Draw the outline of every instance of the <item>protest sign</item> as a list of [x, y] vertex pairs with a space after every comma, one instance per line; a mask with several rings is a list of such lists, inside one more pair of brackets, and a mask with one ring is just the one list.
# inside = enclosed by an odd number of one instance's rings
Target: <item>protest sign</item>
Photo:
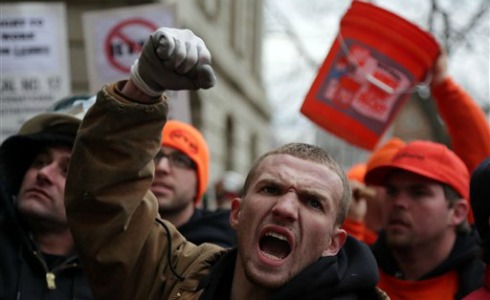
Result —
[[69, 67], [66, 11], [64, 3], [18, 3], [0, 4], [1, 15], [0, 20], [1, 41], [0, 46], [1, 73], [0, 82], [0, 142], [12, 134], [16, 133], [22, 123], [28, 118], [37, 113], [43, 111], [55, 101], [71, 93]]
[[[89, 75], [89, 86], [90, 92], [94, 93], [105, 84], [114, 82], [128, 78], [131, 66], [138, 57], [145, 42], [151, 33], [160, 27], [176, 27], [176, 8], [172, 5], [152, 4], [148, 5], [135, 6], [88, 12], [83, 15], [84, 37], [85, 42]], [[169, 100], [169, 117], [191, 123], [191, 117], [189, 99], [189, 93], [185, 91], [167, 91], [166, 94]]]
[[139, 55], [144, 42], [148, 39], [149, 35], [159, 27], [165, 26], [170, 27], [175, 27], [176, 25], [174, 6], [158, 4], [134, 6], [105, 10], [86, 12], [83, 17], [84, 38], [87, 58], [90, 92], [94, 93], [98, 90], [105, 84], [128, 78], [131, 65]]

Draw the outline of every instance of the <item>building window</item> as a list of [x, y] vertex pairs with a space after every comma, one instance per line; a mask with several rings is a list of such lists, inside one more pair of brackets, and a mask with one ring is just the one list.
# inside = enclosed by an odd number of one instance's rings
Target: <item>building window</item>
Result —
[[231, 46], [237, 55], [242, 56], [245, 54], [247, 42], [247, 30], [250, 25], [247, 21], [247, 11], [250, 3], [247, 1], [231, 1], [230, 6], [230, 18], [231, 22], [230, 31], [230, 38]]
[[250, 154], [250, 165], [252, 165], [258, 157], [258, 148], [257, 150], [258, 142], [258, 137], [256, 133], [252, 133], [250, 139], [249, 150], [250, 148], [249, 156]]
[[234, 122], [233, 118], [229, 115], [226, 117], [225, 142], [225, 170], [234, 170], [234, 134], [235, 136], [234, 127]]
[[195, 91], [191, 91], [193, 92], [190, 92], [190, 101], [191, 117], [191, 121], [193, 125], [197, 128], [201, 130], [202, 128], [203, 123], [202, 116], [202, 102], [198, 95]]
[[252, 25], [249, 32], [249, 50], [251, 54], [252, 73], [257, 79], [261, 80], [262, 66], [262, 48], [263, 26], [263, 12], [264, 6], [262, 0], [255, 0], [250, 2], [252, 3], [250, 10], [250, 18], [248, 22]]

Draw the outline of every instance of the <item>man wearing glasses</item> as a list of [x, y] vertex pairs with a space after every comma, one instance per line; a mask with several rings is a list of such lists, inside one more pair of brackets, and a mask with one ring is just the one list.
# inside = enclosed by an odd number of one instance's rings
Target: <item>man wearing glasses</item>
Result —
[[160, 151], [155, 157], [155, 174], [151, 189], [158, 201], [160, 215], [176, 226], [186, 239], [198, 245], [207, 242], [216, 244], [225, 247], [231, 247], [235, 245], [235, 235], [229, 224], [229, 211], [211, 212], [197, 208], [206, 190], [209, 174], [209, 152], [207, 144], [202, 135], [197, 129], [186, 123], [175, 120], [169, 120], [164, 127], [162, 134], [162, 145]]

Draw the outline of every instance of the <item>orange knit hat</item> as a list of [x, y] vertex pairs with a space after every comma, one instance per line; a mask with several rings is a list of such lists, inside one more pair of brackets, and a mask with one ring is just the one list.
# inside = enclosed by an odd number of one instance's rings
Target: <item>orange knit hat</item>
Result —
[[192, 159], [196, 165], [197, 183], [196, 197], [193, 203], [197, 206], [200, 202], [207, 188], [209, 173], [209, 152], [207, 144], [203, 136], [196, 128], [189, 124], [175, 120], [168, 120], [163, 128], [162, 137], [162, 145], [174, 148], [180, 151]]
[[367, 169], [366, 164], [362, 163], [359, 163], [354, 165], [347, 171], [347, 175], [348, 179], [353, 180], [355, 180], [361, 183], [364, 183], [364, 177]]

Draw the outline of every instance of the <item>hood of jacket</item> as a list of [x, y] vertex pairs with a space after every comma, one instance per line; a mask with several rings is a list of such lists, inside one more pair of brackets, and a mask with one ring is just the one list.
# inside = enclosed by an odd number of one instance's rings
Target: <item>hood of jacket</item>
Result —
[[368, 246], [352, 237], [348, 236], [345, 244], [336, 256], [328, 257], [324, 257], [307, 268], [295, 277], [276, 293], [273, 299], [334, 299], [338, 298], [347, 299], [377, 299], [376, 287], [379, 280], [379, 275], [377, 265], [374, 257]]
[[[468, 233], [462, 233], [458, 234], [456, 241], [450, 254], [444, 261], [432, 270], [423, 276], [420, 280], [428, 279], [436, 277], [446, 273], [451, 270], [458, 270], [459, 286], [458, 295], [464, 295], [474, 290], [483, 284], [484, 268], [484, 264], [480, 259], [479, 236], [474, 228]], [[372, 246], [372, 250], [378, 262], [380, 270], [391, 276], [395, 276], [402, 273], [391, 251], [387, 246], [385, 233], [381, 233], [377, 242]]]
[[229, 219], [230, 217], [230, 210], [225, 210], [209, 211], [196, 208], [190, 220], [185, 224], [178, 228], [179, 231], [187, 240], [192, 242], [197, 245], [204, 243], [212, 243], [225, 248], [231, 248], [235, 246], [236, 242], [236, 236], [235, 231], [231, 228]]

